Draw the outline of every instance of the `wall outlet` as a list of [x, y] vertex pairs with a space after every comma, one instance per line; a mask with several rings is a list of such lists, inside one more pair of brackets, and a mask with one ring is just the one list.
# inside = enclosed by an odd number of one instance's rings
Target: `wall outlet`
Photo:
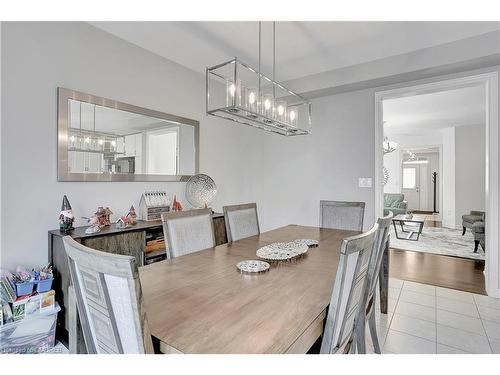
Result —
[[372, 178], [359, 178], [358, 181], [358, 186], [362, 188], [371, 188], [372, 186]]

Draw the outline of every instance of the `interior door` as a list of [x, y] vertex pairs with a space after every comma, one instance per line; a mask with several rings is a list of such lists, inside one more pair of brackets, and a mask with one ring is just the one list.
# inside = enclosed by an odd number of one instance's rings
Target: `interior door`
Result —
[[402, 191], [408, 204], [408, 210], [420, 210], [420, 174], [420, 170], [418, 165], [412, 165], [414, 166], [407, 165], [409, 166], [403, 166], [403, 178]]

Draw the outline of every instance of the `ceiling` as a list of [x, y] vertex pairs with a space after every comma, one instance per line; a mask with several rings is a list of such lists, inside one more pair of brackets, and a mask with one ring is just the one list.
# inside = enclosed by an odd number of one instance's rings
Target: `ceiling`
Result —
[[486, 98], [484, 87], [477, 86], [426, 94], [409, 96], [395, 99], [383, 100], [384, 131], [386, 135], [407, 135], [424, 134], [448, 127], [471, 125], [485, 125]]
[[[482, 34], [500, 29], [500, 22], [277, 22], [276, 27], [276, 81], [283, 81], [405, 53]], [[246, 63], [257, 67], [258, 59], [258, 22], [90, 22], [94, 26], [200, 73], [204, 73], [206, 67], [213, 66], [236, 56]], [[264, 22], [262, 29], [262, 71], [269, 76], [272, 72], [272, 22]]]

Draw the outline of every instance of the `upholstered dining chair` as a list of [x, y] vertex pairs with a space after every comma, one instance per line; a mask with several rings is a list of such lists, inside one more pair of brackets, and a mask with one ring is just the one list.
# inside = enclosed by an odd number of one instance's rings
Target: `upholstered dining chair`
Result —
[[365, 307], [363, 298], [368, 284], [367, 274], [375, 237], [378, 227], [377, 223], [367, 232], [347, 238], [342, 241], [340, 258], [323, 335], [320, 353], [325, 354], [344, 354], [356, 352], [356, 335], [360, 309]]
[[367, 279], [367, 288], [363, 297], [365, 308], [360, 309], [360, 313], [357, 336], [358, 353], [362, 354], [366, 353], [366, 343], [365, 332], [366, 322], [368, 322], [371, 337], [375, 353], [381, 354], [381, 350], [378, 338], [376, 326], [376, 307], [375, 298], [382, 261], [385, 249], [388, 244], [390, 227], [394, 213], [390, 212], [387, 216], [378, 219], [378, 228], [376, 233], [371, 257], [368, 270]]
[[[142, 292], [135, 258], [130, 256], [118, 255], [95, 250], [87, 247], [77, 242], [69, 236], [65, 236], [63, 240], [71, 276], [72, 286], [76, 299], [76, 304], [83, 332], [87, 352], [91, 354], [135, 354], [153, 353], [153, 347], [145, 312], [142, 305]], [[70, 311], [70, 315], [76, 316], [74, 311]], [[69, 334], [76, 335], [74, 330]]]
[[256, 203], [247, 203], [249, 204], [244, 204], [228, 206], [223, 206], [224, 217], [225, 215], [226, 230], [229, 242], [235, 241], [255, 235], [260, 234], [259, 222], [258, 221], [257, 207]]
[[173, 212], [162, 214], [163, 231], [168, 243], [167, 257], [170, 259], [216, 246], [212, 216], [212, 212], [210, 208], [192, 210], [177, 212]]
[[320, 200], [320, 227], [325, 228], [358, 231], [363, 231], [363, 223], [365, 204], [364, 202], [354, 202], [332, 201]]

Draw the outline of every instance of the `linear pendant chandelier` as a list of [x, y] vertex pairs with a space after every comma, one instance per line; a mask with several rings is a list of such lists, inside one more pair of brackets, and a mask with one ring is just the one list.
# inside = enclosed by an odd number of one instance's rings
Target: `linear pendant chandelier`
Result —
[[258, 70], [242, 62], [236, 57], [228, 61], [206, 69], [206, 106], [207, 114], [223, 118], [278, 134], [289, 136], [310, 134], [312, 125], [311, 112], [311, 103], [305, 98], [286, 88], [275, 80], [275, 37], [276, 25], [273, 21], [273, 68], [272, 79], [261, 73], [261, 37], [262, 31], [261, 22], [259, 22], [259, 37]]

